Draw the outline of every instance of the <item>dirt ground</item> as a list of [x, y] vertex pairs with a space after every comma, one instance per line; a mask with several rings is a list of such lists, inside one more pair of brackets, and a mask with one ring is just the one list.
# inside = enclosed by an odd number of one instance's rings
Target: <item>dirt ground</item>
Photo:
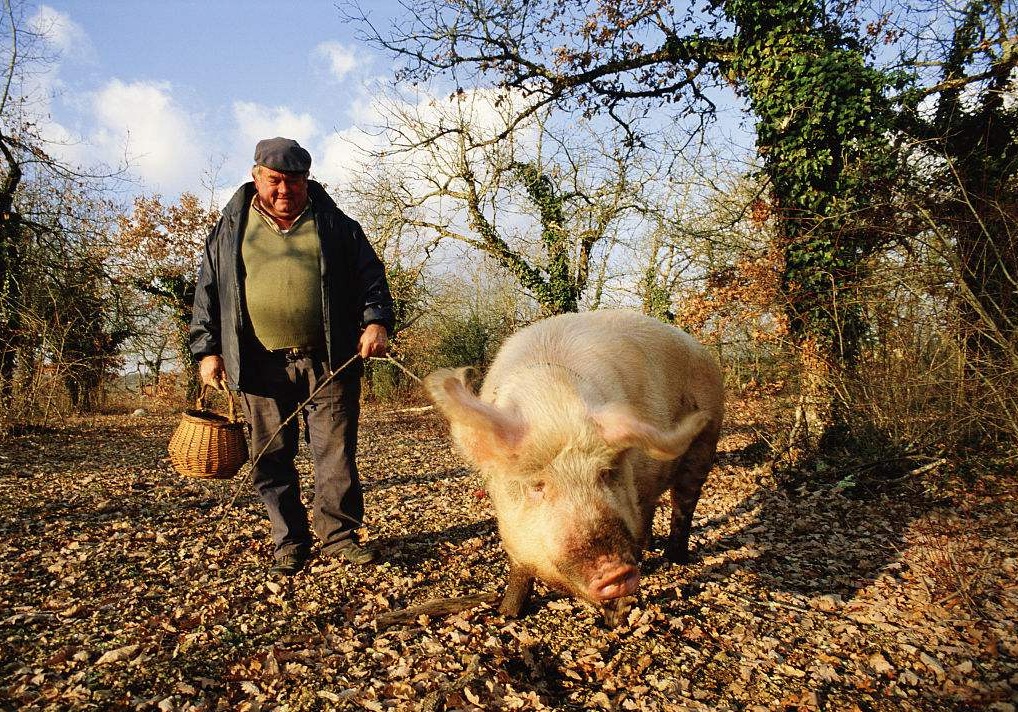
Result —
[[[697, 511], [691, 566], [673, 566], [660, 555], [667, 511], [660, 508], [640, 590], [621, 626], [607, 630], [595, 608], [541, 588], [521, 619], [505, 620], [489, 603], [449, 616], [417, 616], [404, 625], [379, 625], [384, 614], [441, 597], [498, 592], [507, 570], [483, 483], [450, 450], [442, 421], [432, 413], [368, 408], [363, 417], [360, 462], [369, 521], [365, 533], [381, 554], [379, 565], [356, 567], [321, 561], [282, 585], [265, 579], [270, 553], [267, 520], [247, 485], [231, 509], [224, 510], [241, 481], [187, 481], [172, 472], [165, 447], [178, 418], [171, 414], [102, 417], [16, 433], [0, 443], [0, 708], [23, 710], [111, 709], [206, 710], [981, 710], [1014, 711], [1018, 702], [1018, 480], [1013, 473], [977, 478], [935, 470], [888, 483], [877, 493], [825, 484], [790, 490], [777, 486], [760, 465], [767, 402], [734, 403], [716, 466]], [[299, 465], [310, 481], [310, 464], [303, 452]]]

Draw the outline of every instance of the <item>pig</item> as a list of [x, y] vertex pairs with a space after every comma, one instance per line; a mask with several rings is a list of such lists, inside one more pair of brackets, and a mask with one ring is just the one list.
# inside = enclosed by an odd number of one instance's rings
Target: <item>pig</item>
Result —
[[672, 509], [665, 555], [672, 562], [687, 563], [690, 526], [703, 484], [712, 465], [723, 416], [723, 389], [720, 369], [706, 349], [682, 330], [630, 310], [608, 310], [558, 315], [534, 323], [508, 338], [497, 353], [477, 396], [468, 383], [469, 369], [441, 369], [425, 378], [425, 386], [436, 407], [449, 420], [452, 442], [463, 458], [484, 476], [509, 564], [508, 580], [499, 611], [509, 617], [519, 616], [537, 577], [553, 588], [611, 609], [613, 602], [637, 592], [640, 576], [638, 565], [650, 536], [655, 508], [665, 491], [670, 492]]

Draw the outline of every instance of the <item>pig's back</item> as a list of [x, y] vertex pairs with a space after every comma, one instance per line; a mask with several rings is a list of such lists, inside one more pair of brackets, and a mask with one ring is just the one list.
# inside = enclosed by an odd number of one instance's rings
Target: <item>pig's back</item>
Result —
[[506, 341], [492, 365], [482, 390], [482, 399], [491, 400], [496, 392], [510, 390], [530, 393], [527, 397], [540, 398], [541, 392], [529, 387], [528, 378], [545, 365], [558, 366], [560, 378], [572, 380], [582, 398], [592, 406], [610, 402], [625, 402], [652, 420], [663, 425], [694, 406], [721, 414], [721, 378], [717, 365], [703, 347], [683, 331], [637, 312], [621, 310], [604, 310], [592, 312], [564, 314], [540, 321], [522, 330]]

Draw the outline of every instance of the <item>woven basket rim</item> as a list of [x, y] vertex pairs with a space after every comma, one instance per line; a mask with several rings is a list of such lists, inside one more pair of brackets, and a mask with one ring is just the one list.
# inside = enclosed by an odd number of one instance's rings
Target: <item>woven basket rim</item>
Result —
[[188, 422], [212, 427], [233, 428], [243, 428], [245, 424], [241, 421], [230, 421], [227, 416], [209, 410], [187, 409], [182, 416], [182, 420]]

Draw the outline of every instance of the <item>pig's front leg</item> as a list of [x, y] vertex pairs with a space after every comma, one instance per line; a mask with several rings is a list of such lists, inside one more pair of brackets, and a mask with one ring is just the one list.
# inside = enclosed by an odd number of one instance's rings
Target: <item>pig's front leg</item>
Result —
[[700, 493], [700, 487], [703, 481], [690, 481], [688, 479], [672, 488], [672, 510], [669, 534], [665, 548], [665, 557], [673, 563], [686, 564], [690, 563], [689, 544], [693, 515]]
[[670, 531], [665, 550], [665, 557], [674, 563], [685, 564], [690, 561], [689, 550], [689, 539], [694, 512], [701, 494], [701, 490], [713, 463], [718, 434], [717, 426], [713, 426], [704, 430], [677, 464], [671, 491], [672, 509]]
[[690, 563], [689, 548], [689, 539], [691, 528], [692, 512], [679, 507], [673, 502], [673, 513], [671, 519], [671, 529], [664, 552], [667, 559], [673, 563], [686, 564]]
[[533, 586], [533, 577], [526, 571], [514, 562], [510, 561], [510, 566], [505, 593], [499, 608], [501, 614], [508, 617], [518, 617], [531, 594]]

